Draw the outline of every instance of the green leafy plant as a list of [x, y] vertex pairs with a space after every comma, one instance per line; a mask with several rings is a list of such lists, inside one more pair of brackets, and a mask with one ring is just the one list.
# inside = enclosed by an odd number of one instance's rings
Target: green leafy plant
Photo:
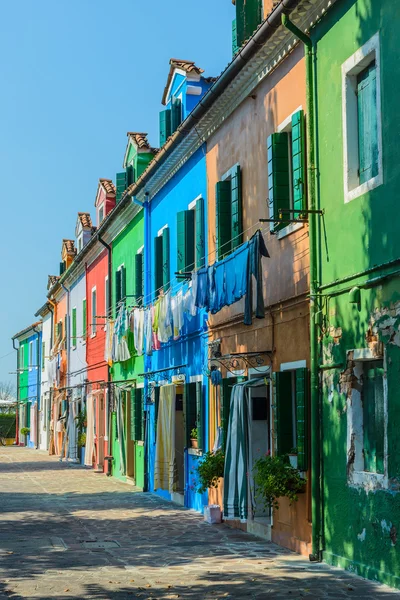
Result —
[[197, 428], [193, 428], [191, 431], [190, 436], [191, 439], [197, 440], [198, 438], [198, 430]]
[[83, 432], [84, 428], [86, 428], [87, 424], [87, 419], [86, 408], [84, 408], [75, 418], [79, 432]]
[[298, 452], [298, 451], [297, 447], [295, 447], [291, 449], [289, 454], [297, 454]]
[[27, 436], [25, 435], [29, 435], [30, 431], [30, 428], [28, 427], [22, 427], [20, 431], [22, 435]]
[[301, 477], [299, 471], [290, 465], [289, 460], [287, 455], [281, 456], [272, 456], [268, 454], [256, 460], [254, 466], [253, 471], [255, 490], [256, 496], [262, 498], [266, 506], [270, 505], [276, 508], [279, 508], [278, 498], [285, 497], [290, 499], [291, 503], [298, 500], [298, 493], [302, 492], [307, 481]]
[[224, 468], [225, 456], [221, 449], [214, 452], [208, 452], [204, 454], [197, 468], [198, 484], [197, 492], [204, 493], [210, 488], [218, 488], [219, 480], [224, 474]]
[[86, 445], [86, 433], [79, 433], [77, 442], [78, 446], [78, 448], [82, 448], [83, 447]]

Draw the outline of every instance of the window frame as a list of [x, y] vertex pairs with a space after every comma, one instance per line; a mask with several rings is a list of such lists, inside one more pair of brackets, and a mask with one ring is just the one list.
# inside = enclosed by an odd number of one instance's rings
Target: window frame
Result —
[[[99, 226], [100, 224], [104, 219], [105, 216], [104, 211], [105, 206], [104, 205], [104, 201], [98, 208], [98, 222]], [[102, 211], [102, 218], [100, 218], [100, 215]]]
[[364, 362], [379, 361], [383, 361], [384, 376], [383, 380], [384, 402], [384, 473], [369, 472], [364, 470], [365, 465], [363, 451], [364, 447], [363, 406], [362, 392], [359, 387], [352, 387], [350, 397], [347, 398], [347, 458], [354, 452], [354, 457], [353, 468], [349, 468], [349, 465], [347, 461], [347, 484], [351, 487], [363, 488], [368, 491], [379, 489], [388, 489], [389, 485], [388, 468], [388, 400], [387, 377], [387, 368], [386, 351], [384, 350], [383, 355], [376, 355], [368, 348], [348, 351], [348, 360], [355, 361], [354, 374], [358, 379], [362, 375]]
[[93, 338], [96, 337], [97, 331], [97, 322], [95, 319], [95, 314], [93, 310], [93, 292], [95, 295], [95, 302], [96, 314], [97, 312], [97, 290], [96, 286], [93, 286], [91, 290], [91, 321], [90, 325], [91, 329], [91, 336], [89, 337]]
[[28, 363], [28, 367], [29, 371], [32, 371], [33, 367], [33, 340], [29, 341]]
[[[347, 203], [383, 184], [382, 137], [381, 85], [380, 37], [378, 32], [342, 64], [342, 120], [343, 142], [343, 167], [344, 189], [344, 202]], [[368, 67], [375, 60], [376, 66], [376, 99], [377, 121], [378, 167], [378, 174], [361, 184], [359, 178], [358, 112], [356, 91], [358, 74]]]
[[[71, 349], [76, 349], [77, 345], [77, 308], [75, 305], [71, 310]], [[75, 332], [74, 331], [75, 328]]]
[[82, 344], [86, 344], [87, 332], [87, 299], [85, 296], [82, 300], [82, 334], [81, 341], [82, 339]]
[[[299, 369], [307, 369], [307, 360], [297, 360], [299, 361], [294, 361], [280, 364], [280, 372], [285, 372], [289, 371], [291, 373], [291, 377], [292, 405], [291, 404], [292, 412], [292, 436], [293, 448], [297, 448], [297, 420], [296, 379], [296, 371]], [[274, 403], [275, 405], [275, 398]]]
[[109, 280], [108, 273], [105, 277], [104, 281], [104, 285], [105, 287], [104, 291], [105, 297], [104, 295], [105, 318], [106, 316], [104, 328], [102, 329], [106, 330], [107, 320], [110, 315], [109, 315], [111, 300], [109, 297], [108, 288], [108, 282]]

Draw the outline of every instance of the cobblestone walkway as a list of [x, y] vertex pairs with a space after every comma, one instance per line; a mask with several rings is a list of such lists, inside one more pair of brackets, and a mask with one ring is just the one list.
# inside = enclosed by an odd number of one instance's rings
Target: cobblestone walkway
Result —
[[312, 564], [295, 554], [246, 534], [225, 527], [206, 525], [200, 515], [163, 501], [151, 495], [136, 492], [129, 486], [79, 467], [66, 465], [43, 452], [18, 448], [0, 448], [0, 598], [119, 599], [131, 598], [154, 599], [209, 599], [238, 598], [242, 599], [357, 598], [371, 599], [400, 597], [400, 593], [320, 564]]

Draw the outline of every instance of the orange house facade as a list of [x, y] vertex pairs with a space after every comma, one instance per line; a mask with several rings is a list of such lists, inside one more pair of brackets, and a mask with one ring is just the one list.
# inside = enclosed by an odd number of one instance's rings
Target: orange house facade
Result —
[[[209, 369], [218, 368], [223, 376], [220, 388], [210, 385], [210, 448], [214, 443], [217, 432], [224, 428], [225, 446], [229, 445], [226, 436], [235, 434], [228, 417], [233, 405], [230, 401], [236, 383], [250, 379], [258, 380], [257, 387], [249, 388], [250, 433], [248, 442], [251, 459], [248, 487], [254, 490], [254, 507], [246, 518], [231, 520], [231, 524], [266, 538], [305, 555], [311, 553], [311, 506], [309, 468], [308, 421], [298, 424], [300, 396], [308, 403], [309, 319], [308, 297], [309, 281], [309, 248], [307, 219], [295, 220], [294, 209], [300, 206], [306, 209], [305, 142], [304, 125], [306, 118], [305, 64], [303, 49], [298, 46], [269, 71], [271, 55], [266, 44], [264, 49], [265, 67], [262, 79], [248, 75], [248, 87], [234, 80], [231, 84], [234, 106], [227, 104], [229, 113], [222, 118], [220, 113], [210, 114], [208, 120], [212, 133], [207, 140], [208, 216], [208, 247], [210, 251], [209, 263], [225, 258], [260, 230], [269, 255], [261, 258], [263, 303], [265, 316], [256, 318], [256, 288], [253, 280], [252, 324], [244, 325], [245, 299], [223, 308], [209, 318]], [[290, 505], [287, 498], [279, 499], [279, 509], [271, 509], [263, 503], [252, 483], [252, 469], [257, 459], [268, 454], [292, 454], [307, 481], [298, 501]], [[210, 490], [210, 501], [226, 507], [227, 493], [222, 482], [217, 491]]]

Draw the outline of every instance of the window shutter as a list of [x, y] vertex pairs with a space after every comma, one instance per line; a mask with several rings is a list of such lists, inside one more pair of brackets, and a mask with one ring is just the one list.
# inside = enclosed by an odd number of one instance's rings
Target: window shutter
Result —
[[68, 322], [68, 318], [66, 314], [64, 317], [64, 348], [67, 348], [68, 340], [68, 336], [69, 334], [67, 326]]
[[301, 110], [292, 115], [292, 167], [293, 189], [293, 209], [300, 211], [293, 214], [293, 218], [299, 218], [302, 210], [305, 210], [306, 206], [306, 187], [305, 183], [306, 179], [305, 160], [305, 146], [304, 123], [304, 111]]
[[82, 302], [82, 330], [83, 328], [82, 335], [83, 337], [86, 341], [87, 333], [87, 302], [85, 298]]
[[228, 179], [227, 181], [219, 181], [216, 185], [216, 222], [217, 244], [217, 255], [218, 259], [222, 259], [224, 255], [231, 251], [231, 183]]
[[155, 291], [156, 297], [160, 292], [163, 285], [163, 256], [162, 258], [163, 250], [163, 241], [162, 236], [158, 236], [154, 238], [154, 279]]
[[232, 250], [233, 250], [242, 244], [243, 223], [242, 222], [242, 196], [241, 173], [241, 167], [237, 165], [231, 179], [231, 226]]
[[292, 403], [292, 371], [274, 372], [275, 388], [275, 410], [274, 414], [276, 449], [277, 456], [289, 453], [293, 446], [293, 426]]
[[383, 368], [372, 366], [370, 361], [368, 364], [372, 368], [365, 368], [364, 375], [364, 381], [362, 398], [363, 412], [363, 438], [364, 460], [364, 469], [368, 472], [384, 473], [384, 402], [383, 379]]
[[184, 432], [185, 446], [188, 447], [192, 446], [190, 441], [191, 437], [190, 436], [192, 429], [196, 427], [196, 383], [189, 383], [184, 385], [183, 406], [184, 428]]
[[120, 273], [121, 271], [121, 293], [120, 291], [121, 296], [121, 300], [125, 300], [126, 296], [126, 270], [125, 266], [121, 266]]
[[358, 75], [357, 80], [357, 97], [358, 119], [359, 172], [359, 180], [361, 184], [378, 175], [378, 142], [377, 109], [376, 74], [376, 64], [374, 60], [367, 68]]
[[[269, 217], [272, 219], [279, 219], [279, 209], [290, 209], [289, 167], [288, 138], [288, 134], [284, 132], [272, 134], [267, 140], [268, 154], [268, 177], [269, 199]], [[270, 223], [270, 231], [274, 232], [284, 227], [289, 223]], [[290, 218], [290, 213], [283, 213], [283, 218]]]
[[134, 166], [132, 165], [130, 165], [126, 167], [126, 187], [127, 187], [134, 183], [135, 179], [135, 173]]
[[195, 265], [197, 269], [202, 268], [205, 264], [205, 248], [204, 215], [204, 202], [203, 198], [199, 198], [196, 200], [195, 215], [195, 236], [196, 240], [195, 249]]
[[118, 309], [118, 305], [121, 299], [121, 279], [122, 281], [121, 274], [121, 269], [118, 269], [115, 274], [115, 300], [117, 311]]
[[60, 262], [60, 276], [64, 273], [65, 269], [65, 262]]
[[136, 441], [141, 440], [139, 441], [144, 441], [144, 388], [136, 388], [135, 391], [135, 439]]
[[172, 96], [171, 101], [171, 133], [174, 133], [181, 123], [182, 121], [182, 104], [180, 99]]
[[143, 252], [135, 254], [135, 296], [136, 304], [140, 306], [143, 304]]
[[221, 426], [223, 430], [223, 449], [225, 452], [227, 437], [229, 420], [230, 410], [230, 405], [232, 390], [233, 386], [237, 383], [246, 380], [246, 377], [242, 376], [225, 378], [222, 380], [221, 393]]
[[126, 188], [126, 172], [124, 171], [116, 174], [116, 202], [118, 203], [120, 200], [122, 195]]
[[73, 308], [72, 311], [72, 345], [75, 346], [76, 346], [77, 342], [77, 332], [76, 313], [76, 308]]
[[238, 51], [239, 49], [237, 37], [237, 31], [236, 20], [235, 18], [232, 22], [232, 56], [234, 57]]
[[45, 366], [45, 342], [42, 342], [42, 352], [41, 361], [42, 371], [44, 370]]
[[262, 0], [236, 0], [236, 10], [237, 32], [238, 45], [241, 46], [245, 40], [252, 36], [255, 31], [262, 20], [263, 15], [262, 12]]
[[160, 148], [164, 145], [168, 138], [171, 134], [171, 109], [167, 109], [160, 112]]
[[195, 235], [194, 216], [194, 211], [190, 210], [182, 211], [177, 213], [177, 266], [179, 272], [186, 272], [194, 270], [194, 239]]
[[136, 441], [136, 406], [136, 388], [132, 388], [131, 392], [130, 393], [130, 437], [131, 441]]
[[158, 387], [160, 386], [154, 387], [154, 409], [155, 413], [154, 418], [154, 429], [155, 427], [154, 434], [154, 443], [156, 443], [157, 435], [157, 430], [158, 416], [160, 397], [160, 387]]
[[170, 239], [169, 228], [167, 227], [163, 229], [162, 238], [162, 247], [163, 269], [163, 286], [164, 292], [167, 292], [170, 286]]
[[204, 444], [205, 441], [204, 436], [204, 425], [203, 402], [203, 385], [201, 381], [197, 381], [196, 384], [196, 425], [198, 433], [198, 448], [203, 450], [205, 449]]
[[308, 370], [305, 368], [296, 369], [296, 404], [297, 436], [296, 444], [297, 448], [298, 466], [299, 470], [306, 471], [308, 467], [308, 415], [309, 383]]

